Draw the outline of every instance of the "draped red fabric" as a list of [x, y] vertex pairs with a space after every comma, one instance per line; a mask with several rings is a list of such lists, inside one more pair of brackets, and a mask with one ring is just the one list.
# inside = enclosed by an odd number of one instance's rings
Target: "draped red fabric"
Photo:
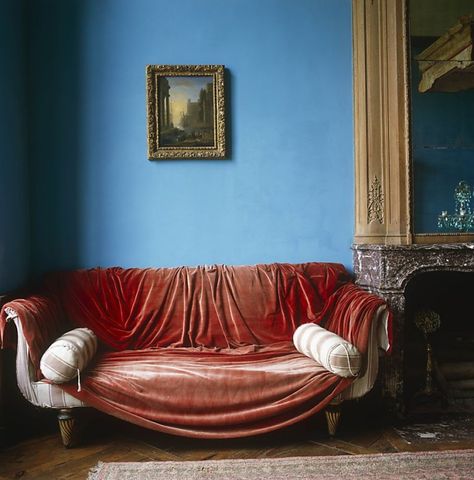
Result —
[[233, 267], [229, 266], [190, 267], [151, 269], [125, 269], [117, 268], [84, 270], [55, 274], [48, 282], [53, 293], [60, 298], [64, 310], [73, 324], [91, 328], [103, 343], [114, 350], [201, 346], [216, 348], [232, 348], [251, 344], [264, 345], [291, 340], [295, 328], [303, 321], [316, 321], [329, 296], [350, 277], [342, 265], [326, 263], [308, 263], [299, 265], [279, 264]]
[[[327, 263], [283, 264], [232, 267], [226, 266], [138, 269], [108, 268], [55, 273], [48, 278], [46, 290], [54, 305], [60, 304], [63, 313], [73, 326], [87, 326], [96, 333], [104, 347], [94, 363], [82, 376], [82, 391], [78, 392], [75, 384], [63, 385], [66, 392], [105, 412], [145, 427], [175, 434], [205, 438], [236, 437], [262, 433], [294, 423], [315, 413], [350, 384], [351, 380], [337, 377], [296, 351], [291, 340], [296, 327], [307, 322], [321, 323], [365, 352], [372, 318], [382, 300], [363, 291], [349, 282], [349, 276], [342, 265]], [[58, 328], [52, 311], [43, 313], [41, 322], [48, 325], [44, 332], [27, 336], [32, 360], [35, 365], [48, 336]], [[21, 307], [20, 320], [25, 330], [36, 329], [40, 321], [29, 322], [37, 313], [37, 297], [9, 303], [14, 308]]]
[[13, 326], [7, 328], [8, 324], [7, 319], [7, 311], [8, 307], [12, 308], [18, 315], [20, 319], [24, 335], [29, 348], [29, 354], [31, 361], [35, 368], [37, 379], [41, 379], [41, 373], [39, 368], [41, 356], [51, 343], [64, 332], [66, 328], [66, 324], [63, 313], [57, 301], [53, 298], [43, 295], [35, 294], [24, 298], [20, 298], [5, 304], [0, 317], [0, 339], [2, 348], [14, 348], [16, 345], [16, 332]]

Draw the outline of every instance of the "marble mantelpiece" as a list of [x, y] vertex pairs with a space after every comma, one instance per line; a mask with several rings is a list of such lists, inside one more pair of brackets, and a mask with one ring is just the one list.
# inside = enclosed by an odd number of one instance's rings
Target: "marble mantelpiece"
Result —
[[457, 243], [455, 244], [433, 244], [399, 245], [359, 244], [353, 245], [353, 266], [357, 284], [363, 288], [384, 298], [389, 304], [394, 316], [393, 328], [394, 344], [391, 356], [385, 359], [382, 376], [382, 391], [391, 408], [402, 414], [405, 410], [403, 378], [404, 353], [405, 295], [405, 289], [410, 279], [421, 273], [439, 271], [474, 272], [474, 243]]

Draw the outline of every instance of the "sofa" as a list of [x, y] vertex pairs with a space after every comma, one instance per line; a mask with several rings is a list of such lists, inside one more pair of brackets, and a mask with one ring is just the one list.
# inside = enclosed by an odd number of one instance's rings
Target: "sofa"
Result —
[[[341, 264], [312, 262], [299, 264], [276, 264], [248, 266], [228, 266], [222, 265], [149, 269], [99, 268], [50, 273], [30, 293], [14, 298], [2, 307], [0, 326], [2, 348], [17, 347], [17, 383], [24, 397], [34, 405], [57, 410], [63, 443], [67, 448], [75, 443], [76, 409], [91, 407], [143, 427], [171, 434], [199, 438], [232, 438], [261, 434], [289, 426], [325, 410], [330, 435], [336, 433], [342, 402], [363, 396], [372, 389], [377, 375], [379, 354], [391, 346], [390, 314], [384, 300], [357, 287]], [[77, 368], [79, 374], [69, 381], [59, 382], [46, 378], [42, 371], [42, 361], [56, 339], [76, 329], [87, 330], [98, 339], [98, 351], [89, 352], [90, 362]]]

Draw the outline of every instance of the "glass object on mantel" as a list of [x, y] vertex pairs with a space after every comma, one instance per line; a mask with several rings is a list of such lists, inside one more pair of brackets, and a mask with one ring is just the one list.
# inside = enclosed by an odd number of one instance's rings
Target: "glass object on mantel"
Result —
[[438, 228], [447, 229], [455, 229], [463, 232], [467, 232], [474, 229], [474, 216], [471, 212], [471, 204], [472, 190], [469, 184], [464, 181], [460, 181], [454, 192], [455, 204], [455, 212], [449, 215], [447, 211], [443, 211], [438, 217]]

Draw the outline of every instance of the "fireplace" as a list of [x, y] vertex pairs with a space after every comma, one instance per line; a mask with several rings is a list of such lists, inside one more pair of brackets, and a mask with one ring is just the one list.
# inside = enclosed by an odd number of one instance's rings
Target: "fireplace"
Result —
[[[384, 360], [382, 367], [382, 393], [388, 408], [398, 413], [405, 413], [423, 385], [425, 372], [426, 346], [423, 337], [414, 325], [414, 315], [422, 309], [434, 311], [440, 315], [441, 329], [432, 335], [435, 366], [444, 371], [445, 395], [451, 402], [454, 395], [463, 396], [458, 390], [465, 390], [471, 379], [458, 371], [468, 367], [471, 362], [468, 343], [473, 328], [469, 321], [469, 303], [459, 304], [460, 295], [474, 297], [474, 243], [461, 244], [411, 245], [353, 245], [354, 270], [357, 283], [362, 287], [385, 298], [389, 304], [394, 315], [394, 343], [392, 355]], [[449, 345], [443, 345], [442, 357], [438, 358], [442, 348], [440, 334], [450, 338]], [[457, 358], [451, 359], [456, 350], [466, 352]], [[443, 290], [442, 285], [449, 281], [449, 288]], [[463, 329], [462, 334], [456, 331], [457, 327]], [[436, 377], [442, 383], [444, 379]]]
[[[451, 409], [474, 411], [474, 405], [474, 287], [474, 272], [442, 271], [420, 273], [409, 280], [405, 289], [404, 393], [405, 403], [409, 409], [434, 408], [440, 404]], [[427, 342], [432, 350], [429, 366], [427, 368]], [[425, 319], [431, 328], [428, 334], [423, 333]], [[432, 380], [432, 388], [426, 387]], [[432, 372], [427, 379], [427, 370]]]

